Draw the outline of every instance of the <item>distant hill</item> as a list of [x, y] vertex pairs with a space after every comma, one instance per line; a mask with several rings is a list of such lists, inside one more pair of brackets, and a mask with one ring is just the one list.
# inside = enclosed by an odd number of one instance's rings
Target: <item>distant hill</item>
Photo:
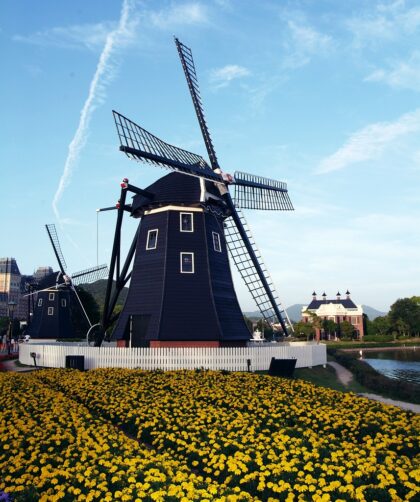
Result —
[[[99, 305], [100, 309], [102, 309], [104, 304], [106, 291], [107, 281], [106, 279], [102, 279], [90, 284], [81, 284], [80, 286], [91, 294]], [[127, 296], [128, 292], [128, 288], [126, 286], [121, 292], [117, 301], [117, 305], [123, 305]]]
[[366, 305], [362, 305], [362, 306], [364, 312], [368, 317], [371, 321], [378, 317], [381, 317], [387, 315], [387, 312], [382, 312], [375, 309], [371, 307]]
[[[290, 306], [286, 309], [291, 322], [298, 322], [301, 318], [301, 311], [303, 307], [308, 304], [295, 304]], [[373, 320], [377, 317], [386, 315], [386, 313], [377, 310], [371, 307], [366, 305], [362, 305], [364, 313], [368, 316], [369, 320]], [[260, 311], [253, 311], [251, 312], [243, 312], [247, 317], [251, 319], [259, 319], [262, 317]]]

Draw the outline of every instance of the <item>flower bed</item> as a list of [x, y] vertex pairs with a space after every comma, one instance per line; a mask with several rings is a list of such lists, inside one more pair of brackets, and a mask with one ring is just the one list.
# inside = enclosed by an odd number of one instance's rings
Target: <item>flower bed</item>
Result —
[[[23, 489], [65, 499], [68, 489], [79, 490], [76, 500], [104, 500], [103, 496], [131, 500], [203, 500], [326, 500], [413, 500], [418, 497], [420, 481], [418, 439], [420, 420], [418, 415], [355, 396], [317, 387], [299, 380], [288, 380], [253, 374], [204, 371], [152, 372], [118, 369], [102, 369], [88, 372], [49, 370], [27, 375], [3, 375], [1, 405], [6, 411], [0, 442], [0, 470], [9, 472], [0, 489], [16, 495]], [[15, 432], [6, 426], [10, 422], [14, 424]], [[8, 465], [18, 470], [10, 472]]]

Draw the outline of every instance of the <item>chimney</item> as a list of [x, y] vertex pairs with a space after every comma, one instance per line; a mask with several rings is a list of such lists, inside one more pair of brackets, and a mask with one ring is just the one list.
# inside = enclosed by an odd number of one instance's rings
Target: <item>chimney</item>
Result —
[[340, 300], [341, 299], [341, 295], [340, 292], [337, 292], [337, 296], [336, 294], [337, 298], [337, 300]]
[[315, 290], [312, 294], [313, 298], [313, 300], [315, 300], [316, 302], [317, 298], [316, 296], [317, 296]]
[[322, 296], [323, 297], [323, 301], [327, 302], [326, 301], [326, 296], [327, 296], [325, 292], [325, 290]]
[[350, 293], [348, 289], [346, 292], [346, 295], [347, 299], [350, 299]]

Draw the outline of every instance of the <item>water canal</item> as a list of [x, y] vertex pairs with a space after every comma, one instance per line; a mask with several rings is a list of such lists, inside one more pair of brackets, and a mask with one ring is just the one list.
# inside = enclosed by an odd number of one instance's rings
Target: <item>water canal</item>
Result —
[[420, 347], [409, 347], [411, 348], [396, 349], [360, 350], [359, 354], [359, 358], [363, 360], [379, 372], [390, 378], [415, 383], [420, 385]]

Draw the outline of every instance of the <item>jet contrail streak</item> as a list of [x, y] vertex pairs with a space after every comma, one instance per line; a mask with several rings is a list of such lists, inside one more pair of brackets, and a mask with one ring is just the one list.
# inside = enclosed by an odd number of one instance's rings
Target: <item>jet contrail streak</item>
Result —
[[113, 66], [110, 60], [114, 47], [119, 44], [120, 39], [130, 35], [130, 30], [129, 25], [131, 9], [131, 4], [130, 0], [124, 0], [122, 6], [120, 19], [117, 28], [108, 34], [103, 50], [100, 56], [96, 71], [90, 84], [88, 96], [80, 113], [80, 118], [77, 130], [68, 148], [68, 152], [62, 175], [52, 202], [52, 206], [57, 220], [61, 223], [62, 221], [57, 207], [66, 187], [68, 186], [71, 176], [80, 153], [85, 144], [90, 120], [93, 112], [103, 97], [104, 87], [106, 82], [106, 78], [109, 77]]

